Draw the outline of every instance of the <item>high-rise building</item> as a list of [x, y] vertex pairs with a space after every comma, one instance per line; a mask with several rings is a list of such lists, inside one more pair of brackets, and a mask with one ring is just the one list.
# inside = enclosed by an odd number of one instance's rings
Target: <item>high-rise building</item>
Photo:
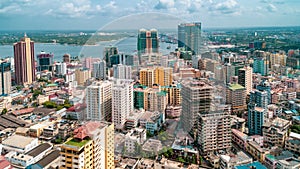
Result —
[[264, 58], [263, 58], [259, 57], [261, 58], [255, 58], [254, 60], [253, 67], [253, 71], [254, 73], [258, 73], [262, 75], [263, 76], [267, 76], [269, 71], [269, 61]]
[[113, 65], [113, 77], [117, 79], [131, 79], [132, 77], [131, 66], [124, 65], [120, 64], [116, 65]]
[[174, 83], [173, 85], [165, 86], [163, 86], [161, 87], [164, 92], [165, 90], [168, 94], [168, 105], [178, 106], [181, 105], [181, 99], [182, 101], [181, 94], [181, 85], [179, 84], [175, 85]]
[[37, 55], [37, 71], [43, 71], [45, 70], [52, 71], [53, 59], [54, 55], [51, 53], [47, 53], [42, 51], [41, 53]]
[[246, 93], [249, 94], [252, 90], [252, 84], [253, 86], [252, 79], [252, 75], [253, 69], [251, 67], [247, 66], [238, 70], [238, 84], [239, 84], [246, 88]]
[[8, 62], [2, 62], [0, 65], [1, 74], [0, 75], [1, 76], [0, 79], [0, 95], [6, 95], [10, 93], [11, 91], [11, 64]]
[[145, 29], [140, 29], [138, 33], [138, 37], [137, 46], [138, 54], [140, 62], [141, 62], [141, 56], [145, 54], [159, 53], [159, 45], [158, 32], [156, 29], [152, 29], [149, 31]]
[[153, 69], [148, 69], [144, 68], [146, 69], [141, 69], [140, 72], [140, 84], [141, 84], [148, 87], [152, 87], [155, 82], [154, 77], [155, 77], [154, 73], [155, 75], [155, 70]]
[[111, 121], [112, 119], [112, 83], [108, 81], [96, 81], [91, 85], [87, 87], [86, 93], [87, 115], [87, 119], [92, 120], [96, 120], [101, 121], [105, 120], [106, 121]]
[[65, 75], [67, 72], [67, 67], [66, 63], [55, 63], [56, 73], [56, 74], [61, 75]]
[[201, 113], [206, 113], [210, 111], [211, 107], [212, 98], [213, 86], [210, 84], [204, 81], [194, 80], [190, 81], [183, 81], [182, 84], [181, 94], [182, 98], [182, 111], [180, 120], [184, 131], [191, 132], [195, 134], [196, 134], [197, 124], [198, 114]]
[[201, 23], [199, 22], [195, 22], [197, 23], [183, 23], [178, 25], [178, 47], [181, 48], [183, 47], [184, 48], [188, 51], [192, 51], [192, 53], [197, 55], [200, 54], [201, 40]]
[[206, 155], [212, 154], [220, 150], [226, 151], [230, 150], [231, 146], [231, 119], [230, 112], [225, 110], [226, 111], [220, 111], [204, 113], [197, 114], [199, 115], [198, 128], [198, 143], [200, 146], [201, 154]]
[[97, 169], [95, 168], [104, 169], [114, 169], [114, 124], [108, 124], [104, 122], [88, 122], [74, 130], [74, 136], [70, 139], [65, 142], [61, 147], [61, 164], [60, 168], [63, 169], [73, 168], [84, 169]]
[[71, 59], [71, 55], [69, 54], [64, 54], [63, 57], [63, 63], [70, 63]]
[[168, 67], [154, 67], [156, 68], [152, 68], [142, 69], [140, 71], [140, 82], [141, 84], [152, 88], [153, 84], [157, 84], [161, 86], [168, 86], [172, 84], [173, 80], [173, 69]]
[[93, 63], [100, 61], [100, 58], [85, 57], [82, 62], [83, 62], [83, 67], [87, 68], [91, 70], [93, 70]]
[[109, 46], [110, 47], [105, 47], [104, 50], [103, 55], [104, 55], [103, 59], [105, 60], [108, 67], [111, 67], [112, 65], [110, 59], [111, 56], [113, 55], [117, 55], [118, 53], [118, 49], [117, 47]]
[[262, 135], [262, 131], [263, 125], [266, 119], [265, 120], [266, 109], [259, 107], [258, 107], [254, 104], [249, 104], [248, 107], [248, 129], [249, 135]]
[[251, 92], [250, 95], [250, 103], [256, 104], [257, 107], [260, 107], [266, 109], [269, 103], [268, 104], [269, 99], [268, 101], [268, 95], [267, 91], [265, 91], [255, 90]]
[[112, 120], [117, 129], [121, 129], [123, 128], [127, 118], [134, 108], [133, 101], [133, 85], [132, 80], [119, 79], [115, 79], [114, 83], [112, 87]]
[[14, 44], [14, 48], [15, 74], [15, 83], [19, 85], [30, 84], [36, 80], [35, 69], [34, 50], [34, 42], [29, 39], [25, 33], [25, 37], [21, 39], [21, 41]]
[[275, 65], [284, 66], [286, 66], [286, 62], [287, 56], [284, 51], [280, 51], [279, 53], [274, 53], [270, 54], [270, 61], [271, 69], [273, 70]]
[[81, 68], [83, 69], [76, 69], [75, 72], [75, 80], [76, 80], [78, 85], [84, 85], [87, 80], [91, 78], [91, 72], [90, 70], [86, 68]]
[[93, 65], [93, 73], [92, 71], [93, 77], [94, 77], [98, 79], [105, 80], [106, 78], [106, 62], [104, 60], [100, 60], [100, 61], [95, 62], [91, 65]]
[[269, 81], [268, 83], [265, 79], [263, 80], [262, 80], [260, 84], [256, 86], [256, 89], [260, 91], [266, 91], [268, 96], [268, 104], [272, 103], [271, 102], [271, 87], [269, 83]]
[[231, 104], [232, 110], [233, 113], [235, 114], [244, 112], [244, 109], [245, 111], [247, 107], [246, 102], [246, 91], [245, 87], [241, 86], [242, 85], [235, 83], [237, 84], [230, 84], [227, 86], [226, 93], [226, 104]]

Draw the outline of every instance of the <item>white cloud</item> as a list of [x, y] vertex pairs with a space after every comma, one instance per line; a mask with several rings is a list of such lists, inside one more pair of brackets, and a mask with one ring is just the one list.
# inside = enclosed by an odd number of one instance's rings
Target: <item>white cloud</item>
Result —
[[159, 0], [159, 1], [155, 6], [154, 8], [159, 10], [162, 9], [169, 9], [173, 8], [175, 4], [174, 0]]
[[276, 12], [277, 11], [277, 7], [276, 6], [272, 4], [268, 4], [267, 9], [269, 12]]

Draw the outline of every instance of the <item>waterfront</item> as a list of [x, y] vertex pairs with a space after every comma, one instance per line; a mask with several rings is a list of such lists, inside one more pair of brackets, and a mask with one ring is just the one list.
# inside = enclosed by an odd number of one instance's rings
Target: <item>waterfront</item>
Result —
[[[122, 39], [115, 41], [110, 41], [100, 42], [96, 45], [92, 46], [90, 46], [64, 45], [55, 43], [35, 43], [35, 54], [37, 54], [41, 51], [50, 52], [54, 54], [54, 60], [56, 61], [60, 61], [62, 60], [62, 56], [66, 53], [68, 53], [72, 56], [96, 57], [102, 57], [103, 55], [103, 51], [106, 46], [117, 46], [119, 50], [119, 52], [122, 52], [128, 54], [133, 54], [136, 52], [137, 38], [135, 37], [129, 37], [127, 38]], [[0, 46], [0, 56], [1, 58], [14, 56], [13, 55], [13, 45], [4, 45]], [[176, 48], [177, 44], [161, 43], [160, 44], [160, 52], [163, 54], [167, 54], [172, 51]], [[167, 48], [168, 46], [172, 47], [168, 50]]]

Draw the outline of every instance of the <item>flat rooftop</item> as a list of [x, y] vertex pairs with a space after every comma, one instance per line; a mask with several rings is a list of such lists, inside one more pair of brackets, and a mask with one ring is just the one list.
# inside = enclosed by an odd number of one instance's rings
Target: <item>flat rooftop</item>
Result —
[[35, 138], [27, 137], [19, 135], [13, 135], [9, 137], [6, 140], [2, 141], [2, 144], [7, 146], [20, 148], [23, 149], [34, 140], [37, 138]]
[[52, 147], [52, 145], [48, 143], [43, 143], [39, 145], [33, 149], [26, 153], [26, 155], [31, 155], [29, 156], [35, 157], [37, 156], [48, 149]]
[[244, 87], [239, 84], [229, 84], [228, 87], [230, 90], [242, 90], [246, 88]]
[[60, 152], [59, 150], [55, 150], [45, 156], [43, 157], [45, 158], [43, 158], [36, 163], [38, 165], [42, 167], [43, 168], [45, 167], [56, 159], [60, 156]]
[[259, 162], [254, 162], [249, 164], [237, 166], [236, 165], [235, 169], [252, 169], [250, 168], [255, 167], [255, 169], [267, 169], [267, 167], [266, 167]]

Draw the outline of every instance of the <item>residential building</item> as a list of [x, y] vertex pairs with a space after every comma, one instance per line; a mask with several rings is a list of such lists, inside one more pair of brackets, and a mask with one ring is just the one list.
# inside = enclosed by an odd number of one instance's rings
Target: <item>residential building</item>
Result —
[[168, 105], [178, 106], [181, 105], [182, 98], [181, 97], [181, 84], [171, 84], [173, 85], [166, 86], [162, 86], [161, 88], [162, 90], [167, 92], [168, 94]]
[[70, 63], [71, 61], [71, 55], [69, 54], [64, 54], [63, 57], [63, 63]]
[[267, 76], [269, 72], [269, 63], [270, 65], [269, 61], [262, 57], [259, 57], [254, 59], [253, 68], [253, 73], [258, 73], [262, 75], [263, 76]]
[[183, 81], [182, 86], [181, 92], [182, 100], [182, 109], [181, 118], [180, 118], [183, 129], [188, 132], [192, 131], [193, 132], [195, 136], [196, 134], [198, 115], [200, 113], [206, 113], [210, 111], [212, 99], [213, 86], [211, 84], [204, 81], [194, 80], [190, 81]]
[[231, 121], [230, 112], [228, 111], [218, 111], [216, 112], [199, 113], [198, 130], [198, 142], [201, 154], [206, 155], [212, 154], [220, 150], [228, 151], [231, 147]]
[[296, 169], [300, 168], [300, 160], [293, 157], [290, 158], [281, 160], [280, 159], [276, 165], [276, 169]]
[[84, 68], [88, 68], [90, 70], [95, 70], [93, 68], [93, 64], [96, 62], [100, 61], [100, 58], [85, 57], [84, 56], [82, 63], [83, 61], [83, 66]]
[[148, 87], [152, 87], [155, 82], [155, 70], [153, 69], [141, 69], [140, 72], [140, 84], [141, 84]]
[[119, 64], [117, 65], [113, 65], [113, 77], [117, 79], [132, 79], [132, 75], [131, 66]]
[[34, 42], [29, 39], [31, 38], [28, 38], [26, 34], [25, 34], [23, 38], [18, 42], [14, 44], [14, 54], [15, 78], [15, 82], [19, 85], [30, 84], [36, 80], [35, 70], [34, 49]]
[[285, 120], [281, 118], [277, 117], [276, 118], [270, 121], [263, 124], [263, 127], [262, 132], [263, 130], [264, 143], [265, 145], [272, 146], [284, 147], [285, 141], [287, 139], [288, 135], [288, 129], [289, 129], [291, 125], [291, 121]]
[[200, 54], [201, 42], [201, 24], [200, 22], [196, 22], [194, 23], [182, 23], [178, 25], [178, 48], [183, 48], [188, 51], [192, 51], [192, 53], [196, 55]]
[[58, 63], [60, 62], [56, 63], [55, 62], [56, 74], [60, 75], [64, 75], [67, 74], [67, 65], [64, 61], [64, 63]]
[[243, 165], [235, 166], [234, 165], [234, 169], [249, 169], [247, 168], [252, 169], [254, 168], [259, 169], [267, 169], [267, 167], [266, 167], [262, 164], [259, 162], [256, 161], [248, 164]]
[[244, 87], [239, 84], [235, 83], [236, 84], [230, 84], [227, 86], [226, 93], [226, 104], [231, 104], [232, 111], [234, 114], [238, 114], [239, 113], [244, 112], [244, 109], [245, 111], [247, 107], [246, 102], [246, 91], [245, 87]]
[[78, 85], [84, 85], [87, 80], [91, 78], [91, 71], [88, 69], [84, 68], [82, 69], [76, 69], [75, 72], [75, 80], [76, 80]]
[[173, 80], [172, 76], [173, 74], [173, 69], [168, 67], [167, 68], [161, 67], [154, 67], [156, 68], [152, 68], [142, 69], [140, 71], [140, 83], [148, 87], [152, 87], [154, 83], [155, 84], [162, 86], [168, 86], [172, 84]]
[[163, 112], [154, 111], [156, 112], [145, 111], [139, 118], [139, 120], [140, 126], [146, 128], [147, 132], [151, 133], [149, 134], [154, 134], [158, 132], [161, 128], [163, 124], [165, 121], [165, 113]]
[[250, 103], [255, 104], [256, 104], [257, 107], [261, 107], [265, 109], [266, 109], [269, 103], [268, 104], [269, 99], [268, 101], [268, 95], [267, 91], [264, 91], [254, 90], [250, 92]]
[[94, 78], [104, 80], [106, 79], [106, 62], [103, 60], [102, 60], [92, 63], [93, 67], [94, 68], [90, 70], [94, 70], [92, 72]]
[[61, 150], [61, 169], [73, 168], [84, 169], [91, 169], [95, 168], [112, 169], [114, 168], [114, 128], [113, 124], [109, 124], [104, 122], [88, 122], [80, 127], [74, 130], [74, 136], [63, 144], [62, 143]]
[[235, 166], [243, 165], [247, 164], [252, 163], [252, 158], [250, 157], [242, 151], [240, 151], [235, 154], [225, 155], [220, 155], [220, 169], [231, 169]]
[[287, 56], [284, 51], [279, 51], [281, 52], [275, 53], [270, 54], [270, 61], [271, 69], [273, 70], [275, 65], [284, 66], [286, 66], [286, 62]]
[[132, 80], [118, 79], [116, 79], [112, 87], [112, 121], [113, 121], [116, 128], [121, 129], [123, 128], [127, 118], [134, 108], [133, 101], [133, 85]]
[[146, 140], [146, 130], [144, 129], [139, 128], [135, 128], [131, 130], [125, 135], [125, 145], [127, 152], [132, 153], [136, 152], [136, 147], [137, 145], [141, 146]]
[[86, 110], [87, 115], [87, 119], [92, 120], [96, 120], [101, 121], [105, 120], [106, 121], [111, 121], [112, 119], [112, 83], [108, 81], [98, 81], [87, 87], [86, 92], [86, 96], [87, 112]]
[[291, 132], [285, 142], [285, 149], [286, 149], [296, 154], [300, 155], [300, 134], [299, 134], [292, 132]]
[[248, 107], [248, 129], [249, 135], [262, 135], [263, 133], [262, 131], [264, 123], [266, 119], [265, 120], [266, 109], [260, 108], [262, 107], [257, 107], [253, 104], [249, 104]]
[[245, 67], [238, 70], [238, 84], [239, 84], [246, 88], [246, 93], [249, 94], [252, 90], [252, 75], [253, 69], [249, 66], [245, 66]]
[[254, 160], [258, 160], [260, 162], [264, 162], [265, 160], [266, 155], [270, 153], [269, 150], [266, 149], [261, 147], [257, 142], [250, 140], [248, 140], [246, 146], [246, 151], [252, 156]]

